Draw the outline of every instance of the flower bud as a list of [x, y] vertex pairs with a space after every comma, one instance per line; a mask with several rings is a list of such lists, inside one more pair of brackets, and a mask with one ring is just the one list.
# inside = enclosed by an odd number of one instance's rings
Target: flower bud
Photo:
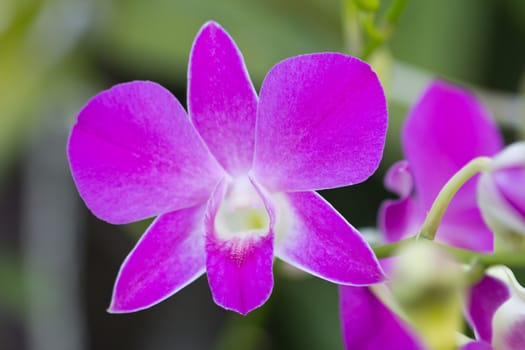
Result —
[[392, 277], [392, 289], [394, 296], [407, 318], [430, 348], [442, 350], [455, 349], [457, 341], [457, 332], [462, 326], [462, 306], [464, 286], [461, 267], [447, 253], [431, 242], [423, 241], [418, 241], [401, 251], [395, 266]]
[[490, 165], [489, 171], [483, 173], [479, 179], [477, 193], [479, 206], [486, 222], [489, 226], [497, 235], [497, 242], [507, 248], [522, 249], [525, 243], [525, 142], [520, 142], [511, 145], [506, 148], [494, 158]]
[[488, 269], [488, 274], [499, 279], [508, 285], [510, 296], [496, 311], [492, 319], [492, 345], [494, 349], [503, 350], [525, 349], [525, 288], [518, 283], [511, 270], [505, 266], [495, 266]]

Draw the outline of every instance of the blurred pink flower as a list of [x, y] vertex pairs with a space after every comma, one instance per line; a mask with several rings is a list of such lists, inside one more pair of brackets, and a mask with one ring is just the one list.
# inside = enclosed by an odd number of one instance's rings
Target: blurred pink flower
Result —
[[[491, 156], [499, 152], [503, 146], [502, 138], [496, 125], [480, 102], [467, 91], [440, 81], [435, 81], [426, 90], [410, 112], [403, 126], [401, 140], [406, 160], [399, 161], [390, 168], [385, 178], [385, 186], [400, 196], [400, 200], [386, 200], [381, 206], [379, 214], [379, 228], [386, 242], [395, 242], [407, 237], [416, 235], [436, 196], [446, 182], [462, 167], [471, 160], [480, 156]], [[411, 326], [392, 311], [368, 288], [341, 286], [340, 291], [340, 310], [344, 342], [347, 349], [383, 349], [388, 350], [405, 349], [424, 350], [424, 346]], [[459, 247], [484, 252], [493, 251], [493, 234], [483, 220], [476, 198], [477, 176], [464, 184], [448, 207], [437, 233], [436, 240]], [[395, 264], [396, 257], [380, 261], [387, 271]]]
[[[407, 237], [416, 235], [435, 198], [445, 183], [459, 170], [471, 160], [480, 156], [493, 156], [503, 148], [503, 141], [497, 126], [487, 111], [476, 98], [467, 91], [440, 81], [435, 81], [427, 89], [408, 115], [403, 127], [401, 141], [406, 159], [395, 164], [389, 170], [385, 178], [386, 187], [400, 196], [400, 200], [386, 200], [381, 207], [379, 217], [379, 226], [387, 242], [394, 242]], [[442, 220], [436, 235], [437, 241], [461, 248], [484, 252], [492, 252], [494, 243], [493, 234], [484, 222], [477, 202], [476, 189], [477, 176], [463, 185], [450, 204]]]
[[525, 238], [525, 142], [518, 142], [507, 147], [492, 160], [489, 170], [481, 175], [478, 186], [478, 201], [484, 217], [488, 224], [497, 234], [508, 235], [520, 235]]
[[424, 350], [425, 348], [416, 333], [408, 323], [396, 314], [369, 288], [364, 287], [342, 286], [339, 289], [340, 301], [340, 312], [344, 345], [347, 350], [374, 350], [378, 349], [387, 350]]
[[464, 346], [461, 350], [508, 350], [525, 349], [525, 289], [516, 280], [511, 270], [503, 265], [489, 268], [485, 277], [470, 289], [467, 306], [467, 318], [475, 333], [477, 340]]
[[80, 113], [69, 140], [68, 152], [72, 173], [80, 194], [91, 211], [100, 219], [116, 224], [127, 223], [154, 216], [158, 216], [123, 263], [117, 278], [109, 312], [129, 312], [147, 308], [167, 298], [206, 272], [214, 300], [219, 306], [245, 314], [261, 305], [269, 298], [273, 285], [272, 267], [274, 256], [319, 277], [341, 284], [366, 285], [382, 281], [383, 273], [371, 249], [356, 230], [315, 191], [363, 182], [375, 171], [382, 156], [387, 124], [386, 101], [378, 79], [367, 64], [355, 58], [337, 53], [319, 53], [293, 57], [276, 64], [266, 76], [258, 98], [246, 70], [243, 59], [234, 42], [218, 24], [209, 21], [199, 32], [192, 47], [188, 73], [188, 115], [170, 92], [155, 83], [138, 81], [117, 85], [91, 99]]

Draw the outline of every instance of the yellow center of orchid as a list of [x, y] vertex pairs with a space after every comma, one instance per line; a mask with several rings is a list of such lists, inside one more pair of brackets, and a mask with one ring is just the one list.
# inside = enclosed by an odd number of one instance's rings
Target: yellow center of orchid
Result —
[[215, 228], [218, 236], [223, 239], [227, 240], [236, 237], [243, 238], [254, 234], [262, 236], [268, 233], [269, 227], [269, 216], [262, 199], [257, 190], [247, 176], [235, 179], [229, 186], [221, 203], [215, 219]]

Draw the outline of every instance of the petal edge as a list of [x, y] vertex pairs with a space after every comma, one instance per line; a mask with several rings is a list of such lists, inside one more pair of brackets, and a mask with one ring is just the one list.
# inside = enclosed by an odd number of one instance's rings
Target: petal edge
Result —
[[254, 172], [258, 180], [271, 190], [288, 192], [325, 189], [350, 185], [364, 181], [376, 170], [382, 156], [387, 126], [387, 113], [385, 96], [377, 77], [368, 64], [356, 58], [337, 53], [318, 53], [293, 57], [276, 64], [268, 73], [261, 87], [257, 117]]
[[331, 205], [315, 192], [295, 192], [286, 194], [286, 208], [290, 211], [281, 215], [290, 215], [292, 219], [285, 232], [276, 238], [276, 256], [290, 264], [314, 275], [335, 283], [349, 285], [367, 285], [379, 282], [384, 279], [384, 274], [380, 265], [371, 249], [356, 229], [351, 226]]
[[67, 150], [71, 171], [79, 192], [88, 207], [97, 217], [114, 224], [128, 223], [205, 202], [223, 173], [200, 139], [179, 102], [167, 89], [155, 83], [144, 81], [135, 81], [116, 85], [92, 98], [79, 113], [78, 120], [71, 132]]
[[205, 270], [205, 261], [204, 238], [202, 223], [205, 206], [201, 205], [162, 215], [153, 222], [127, 257], [121, 267], [115, 282], [111, 304], [108, 311], [112, 313], [122, 313], [138, 311], [153, 306], [177, 292], [203, 274]]

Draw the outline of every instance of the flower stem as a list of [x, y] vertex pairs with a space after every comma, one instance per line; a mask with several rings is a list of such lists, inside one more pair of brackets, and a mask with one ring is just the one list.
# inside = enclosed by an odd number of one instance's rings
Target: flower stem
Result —
[[405, 8], [408, 2], [408, 0], [394, 0], [386, 13], [386, 22], [391, 25], [394, 25], [398, 23], [399, 19]]
[[399, 249], [400, 248], [410, 242], [415, 241], [415, 237], [411, 237], [393, 243], [382, 245], [372, 246], [372, 249], [377, 258], [380, 259], [391, 257], [396, 255], [396, 253]]
[[362, 29], [359, 23], [359, 10], [357, 6], [353, 0], [343, 0], [343, 20], [346, 51], [350, 54], [356, 56], [360, 54], [363, 50], [363, 36]]
[[464, 263], [470, 263], [474, 261], [478, 262], [484, 266], [487, 267], [495, 265], [506, 265], [510, 267], [525, 267], [525, 254], [522, 252], [499, 252], [491, 254], [483, 254], [472, 251], [457, 248], [443, 245], [439, 245], [452, 254], [459, 260]]
[[470, 161], [453, 176], [449, 180], [440, 191], [433, 203], [431, 208], [426, 217], [416, 238], [419, 239], [424, 238], [430, 240], [434, 240], [438, 227], [447, 208], [454, 196], [461, 187], [464, 184], [475, 175], [480, 172], [488, 169], [488, 166], [491, 160], [489, 157], [479, 157]]
[[[496, 265], [506, 265], [512, 267], [525, 267], [525, 254], [522, 252], [500, 252], [492, 254], [486, 254], [445, 245], [434, 241], [433, 244], [446, 251], [453, 256], [459, 261], [463, 263], [470, 264], [474, 262], [485, 267]], [[373, 246], [372, 249], [378, 259], [382, 259], [395, 256], [401, 247], [402, 247], [418, 239], [415, 237], [411, 237], [396, 242], [384, 245]]]
[[394, 30], [395, 25], [396, 25], [408, 2], [408, 0], [393, 0], [389, 8], [387, 9], [383, 20], [384, 24], [380, 29], [374, 26], [365, 26], [369, 35], [370, 39], [362, 52], [361, 57], [364, 60], [368, 60], [374, 51], [388, 39], [389, 39]]

